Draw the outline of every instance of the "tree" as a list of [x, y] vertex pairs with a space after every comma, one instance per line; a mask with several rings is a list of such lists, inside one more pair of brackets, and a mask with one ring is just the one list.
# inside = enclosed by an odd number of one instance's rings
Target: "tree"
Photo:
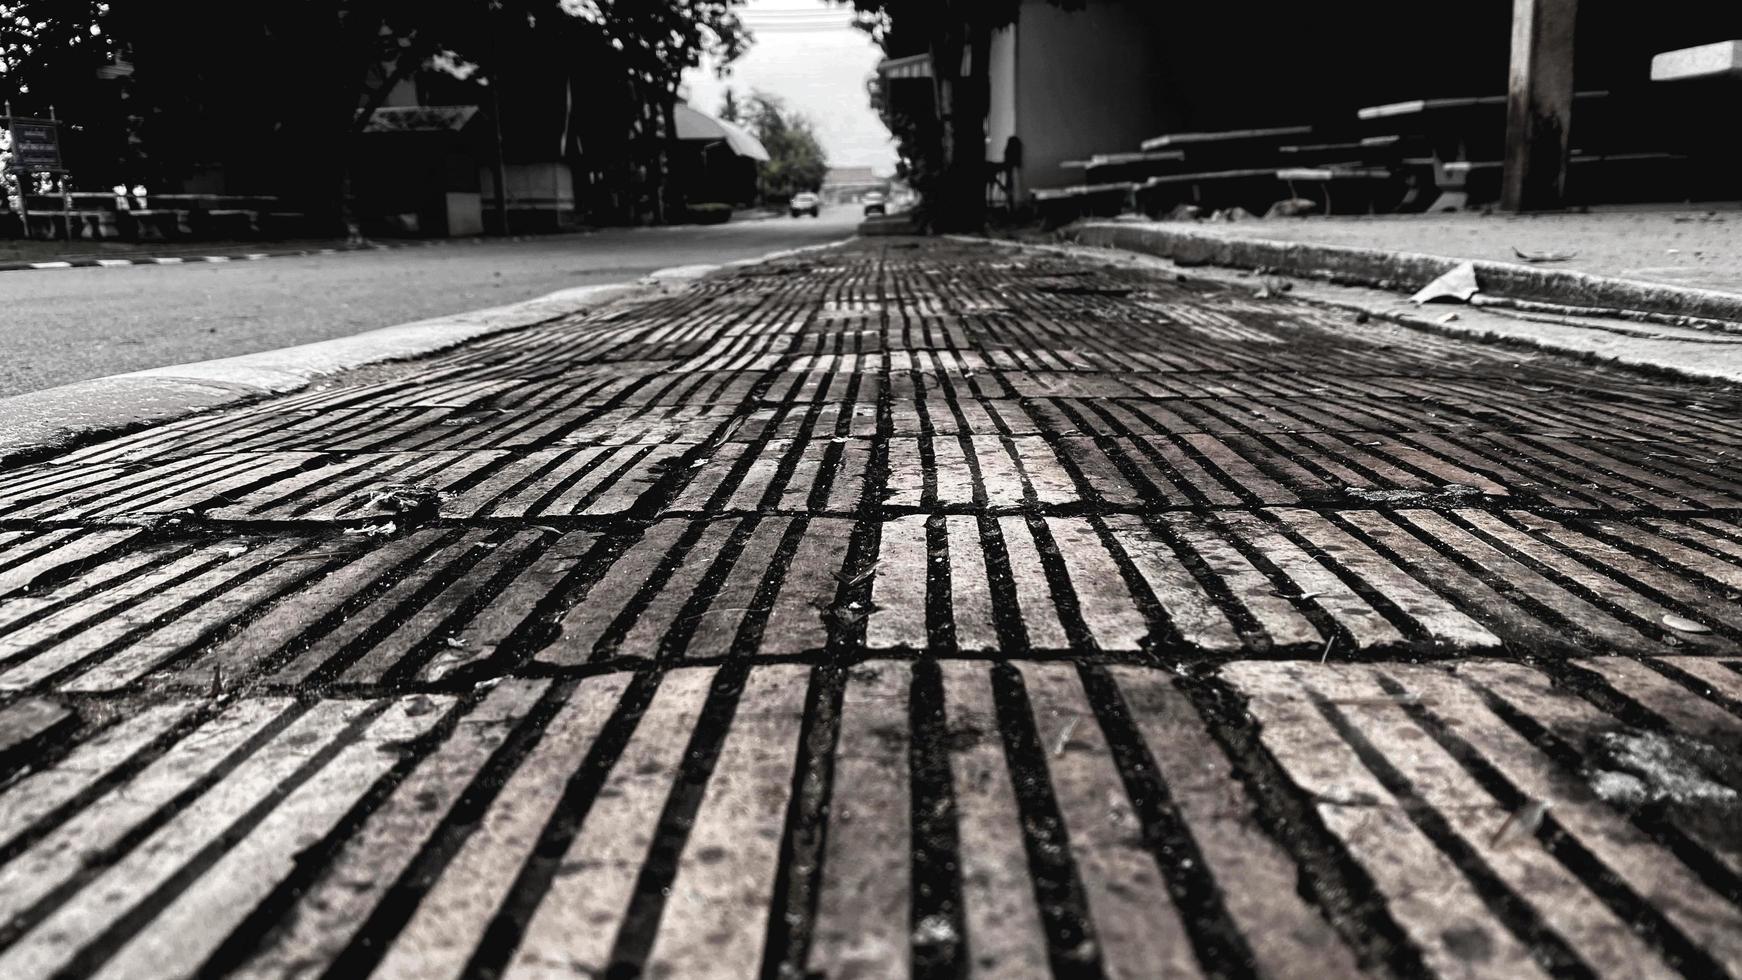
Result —
[[675, 109], [684, 72], [711, 55], [722, 71], [746, 49], [751, 39], [736, 12], [746, 0], [561, 0], [563, 9], [603, 29], [623, 57], [633, 89], [643, 112], [639, 128], [655, 194], [655, 213], [661, 220], [681, 207], [667, 179], [667, 154], [676, 137]]
[[809, 119], [788, 109], [779, 98], [757, 91], [748, 100], [746, 123], [769, 153], [770, 160], [760, 166], [759, 191], [766, 202], [784, 203], [799, 192], [819, 190], [828, 170], [827, 160]]
[[[986, 163], [985, 128], [990, 102], [989, 57], [993, 32], [1016, 22], [1023, 0], [836, 0], [854, 6], [858, 26], [872, 36], [891, 57], [929, 52], [937, 82], [939, 119], [944, 120], [935, 145], [916, 145], [911, 148], [931, 183], [929, 194], [921, 184], [933, 228], [945, 231], [979, 231], [985, 224]], [[903, 124], [910, 138], [931, 139], [924, 125], [910, 120]], [[1082, 9], [1086, 0], [1048, 0], [1063, 9]], [[960, 73], [965, 59], [969, 73]], [[899, 140], [903, 131], [892, 126]]]
[[[628, 82], [622, 96], [640, 109], [635, 121], [637, 152], [653, 159], [651, 184], [657, 201], [665, 197], [660, 156], [673, 133], [672, 110], [681, 73], [707, 55], [726, 65], [750, 43], [735, 11], [745, 0], [304, 0], [272, 2], [181, 0], [171, 17], [159, 5], [88, 0], [0, 0], [0, 92], [22, 100], [18, 112], [42, 112], [54, 101], [62, 116], [108, 138], [103, 156], [117, 158], [105, 166], [161, 187], [221, 166], [229, 180], [301, 198], [300, 204], [337, 222], [346, 215], [347, 176], [360, 133], [397, 84], [440, 66], [464, 70], [487, 101], [514, 72], [530, 35], [572, 35], [571, 57], [614, 60]], [[125, 81], [96, 83], [98, 67], [123, 55], [135, 70]], [[75, 163], [97, 159], [80, 153]]]
[[[127, 121], [114, 100], [105, 98], [117, 83], [98, 75], [114, 56], [114, 47], [104, 25], [110, 5], [92, 0], [0, 0], [0, 96], [18, 115], [46, 117], [51, 112], [66, 122], [61, 128], [62, 157], [81, 167], [81, 174], [100, 181], [111, 176], [116, 161], [126, 153]], [[0, 184], [6, 184], [8, 196], [19, 192], [14, 175], [0, 173]]]

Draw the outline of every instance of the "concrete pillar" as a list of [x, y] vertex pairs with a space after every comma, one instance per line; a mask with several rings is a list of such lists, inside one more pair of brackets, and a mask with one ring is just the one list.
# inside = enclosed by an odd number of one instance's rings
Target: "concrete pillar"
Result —
[[1539, 210], [1564, 206], [1574, 85], [1574, 35], [1578, 0], [1514, 0], [1508, 106], [1508, 121], [1502, 204], [1507, 210]]

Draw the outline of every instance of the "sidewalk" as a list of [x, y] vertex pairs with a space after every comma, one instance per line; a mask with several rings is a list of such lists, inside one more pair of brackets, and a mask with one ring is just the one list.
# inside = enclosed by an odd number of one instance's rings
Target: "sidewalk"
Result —
[[664, 976], [1353, 976], [1742, 975], [1742, 468], [1742, 399], [1730, 388], [1448, 337], [1295, 301], [1041, 252], [891, 237], [746, 267], [668, 295], [497, 334], [431, 357], [356, 370], [296, 393], [155, 425], [0, 472], [0, 780], [0, 953], [0, 976]]
[[1337, 218], [1275, 219], [1250, 223], [1204, 223], [1198, 227], [1215, 234], [1256, 234], [1269, 238], [1425, 253], [1475, 260], [1519, 263], [1518, 250], [1537, 256], [1572, 253], [1568, 260], [1546, 263], [1546, 267], [1645, 281], [1742, 293], [1742, 206], [1710, 206], [1614, 208], [1579, 214], [1524, 214], [1461, 212], [1441, 214]]
[[1089, 221], [1080, 226], [1073, 237], [1097, 245], [1116, 229], [1128, 236], [1147, 230], [1157, 237], [1142, 250], [1184, 261], [1204, 261], [1347, 281], [1410, 292], [1459, 262], [1476, 261], [1485, 293], [1519, 300], [1610, 307], [1651, 314], [1699, 316], [1742, 323], [1742, 208], [1730, 205], [1682, 209], [1616, 208], [1581, 214], [1460, 213], [1363, 217], [1318, 217], [1231, 221]]

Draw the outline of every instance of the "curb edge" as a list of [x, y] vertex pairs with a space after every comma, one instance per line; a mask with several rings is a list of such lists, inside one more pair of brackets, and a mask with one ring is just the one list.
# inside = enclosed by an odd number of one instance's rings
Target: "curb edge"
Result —
[[90, 379], [0, 399], [0, 461], [63, 446], [82, 437], [179, 419], [199, 412], [303, 388], [319, 377], [373, 364], [428, 355], [492, 334], [533, 325], [662, 289], [658, 282], [642, 282], [576, 287], [517, 303], [390, 326], [308, 344]]
[[1742, 331], [1742, 294], [1484, 260], [1472, 260], [1428, 254], [1239, 236], [1212, 235], [1154, 224], [1082, 222], [1064, 232], [1079, 244], [1116, 248], [1168, 258], [1183, 266], [1211, 265], [1248, 269], [1269, 269], [1281, 273], [1390, 290], [1415, 290], [1469, 260], [1476, 269], [1484, 295], [1517, 301], [1560, 304], [1606, 315], [1644, 314], [1674, 321], [1716, 321], [1715, 326]]
[[568, 288], [521, 302], [394, 325], [313, 343], [90, 379], [0, 399], [0, 463], [60, 448], [82, 438], [177, 420], [200, 412], [301, 389], [321, 377], [364, 366], [425, 356], [492, 334], [528, 327], [611, 303], [685, 289], [696, 280], [723, 271], [846, 245], [857, 238], [853, 236], [837, 241], [782, 250], [718, 265], [694, 265], [663, 268], [634, 281]]

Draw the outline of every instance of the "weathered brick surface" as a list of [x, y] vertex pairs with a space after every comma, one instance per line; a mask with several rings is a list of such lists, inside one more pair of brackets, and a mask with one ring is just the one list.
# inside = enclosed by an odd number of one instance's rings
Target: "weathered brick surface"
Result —
[[1733, 392], [1424, 334], [1313, 307], [986, 246], [904, 242], [861, 245], [741, 270], [671, 296], [496, 336], [421, 361], [342, 375], [301, 394], [101, 440], [0, 472], [0, 976], [971, 976], [1742, 975], [1742, 468], [1742, 401]]

